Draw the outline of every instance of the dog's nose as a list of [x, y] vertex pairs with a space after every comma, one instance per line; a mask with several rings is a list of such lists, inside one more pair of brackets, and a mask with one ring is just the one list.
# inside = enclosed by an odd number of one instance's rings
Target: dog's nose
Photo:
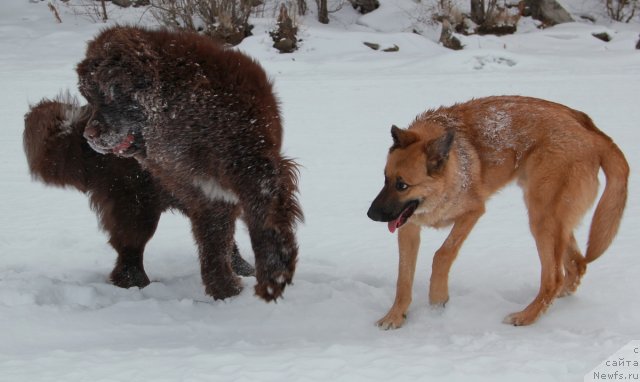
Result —
[[87, 139], [91, 139], [96, 138], [99, 134], [99, 130], [97, 121], [94, 120], [89, 122], [85, 128], [84, 132], [83, 136]]
[[382, 215], [379, 209], [374, 207], [374, 205], [372, 204], [369, 209], [367, 213], [367, 215], [371, 220], [378, 221], [382, 221]]

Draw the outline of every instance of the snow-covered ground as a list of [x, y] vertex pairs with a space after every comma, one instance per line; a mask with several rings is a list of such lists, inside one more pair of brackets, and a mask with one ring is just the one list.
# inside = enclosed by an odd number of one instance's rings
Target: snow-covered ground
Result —
[[[105, 280], [116, 258], [83, 195], [76, 191], [47, 188], [30, 180], [22, 148], [23, 116], [29, 104], [76, 86], [75, 64], [83, 57], [85, 43], [103, 27], [62, 12], [63, 24], [55, 23], [45, 4], [16, 0], [2, 4], [0, 16], [0, 185], [0, 381], [428, 381], [577, 381], [609, 355], [640, 336], [640, 235], [640, 204], [637, 166], [640, 162], [640, 52], [634, 49], [640, 25], [574, 23], [505, 37], [466, 38], [467, 49], [453, 53], [420, 36], [405, 32], [397, 6], [406, 6], [410, 1], [383, 0], [382, 14], [361, 19], [348, 6], [334, 15], [330, 25], [321, 25], [309, 18], [302, 21], [302, 48], [291, 56], [276, 53], [265, 31], [274, 21], [256, 20], [256, 33], [238, 48], [257, 58], [274, 79], [285, 119], [285, 152], [302, 163], [301, 198], [307, 222], [299, 228], [300, 257], [294, 281], [278, 304], [267, 304], [252, 295], [255, 278], [244, 278], [245, 290], [240, 296], [216, 303], [204, 294], [189, 224], [181, 215], [165, 214], [146, 252], [146, 269], [153, 282], [145, 289], [122, 290]], [[385, 314], [394, 299], [397, 262], [396, 238], [365, 216], [367, 208], [381, 186], [391, 123], [405, 126], [422, 110], [483, 95], [518, 94], [549, 99], [586, 112], [623, 149], [632, 168], [628, 205], [619, 235], [604, 256], [590, 266], [577, 295], [559, 300], [531, 327], [513, 327], [500, 323], [506, 314], [522, 309], [538, 293], [539, 264], [519, 189], [511, 185], [490, 201], [485, 214], [463, 247], [450, 277], [451, 299], [444, 310], [434, 310], [426, 303], [431, 257], [448, 232], [424, 229], [412, 304], [406, 325], [399, 330], [381, 331], [373, 323]], [[247, 232], [240, 223], [238, 238], [243, 256], [253, 261]], [[364, 41], [399, 47], [400, 52], [386, 53], [365, 48]], [[590, 215], [577, 232], [579, 244], [584, 248]], [[614, 39], [606, 44], [590, 34], [608, 30]]]

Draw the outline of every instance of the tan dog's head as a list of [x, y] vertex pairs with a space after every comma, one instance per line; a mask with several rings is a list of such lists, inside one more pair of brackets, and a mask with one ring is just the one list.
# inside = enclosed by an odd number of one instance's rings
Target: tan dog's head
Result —
[[414, 131], [401, 129], [392, 125], [391, 132], [393, 144], [390, 149], [385, 168], [385, 183], [382, 189], [371, 205], [367, 213], [368, 217], [375, 221], [387, 222], [389, 230], [393, 233], [409, 219], [418, 208], [431, 204], [430, 195], [439, 196], [445, 192], [445, 183], [443, 177], [443, 173], [454, 138], [454, 129], [448, 129], [431, 139], [426, 139]]

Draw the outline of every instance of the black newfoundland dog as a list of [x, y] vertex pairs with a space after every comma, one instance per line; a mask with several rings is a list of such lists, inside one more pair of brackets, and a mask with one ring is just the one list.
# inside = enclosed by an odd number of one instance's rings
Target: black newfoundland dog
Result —
[[101, 153], [135, 158], [162, 188], [174, 198], [191, 221], [193, 233], [198, 244], [202, 277], [207, 293], [217, 300], [236, 295], [242, 290], [240, 279], [233, 273], [230, 259], [234, 249], [235, 220], [241, 215], [247, 225], [254, 253], [257, 283], [255, 293], [267, 301], [277, 299], [293, 278], [298, 250], [295, 235], [295, 224], [303, 218], [297, 199], [297, 168], [295, 162], [281, 155], [282, 127], [278, 103], [269, 80], [260, 65], [242, 53], [224, 48], [206, 37], [191, 33], [118, 26], [106, 29], [88, 44], [85, 58], [77, 67], [80, 91], [92, 107], [92, 112], [83, 134], [92, 148]]
[[[118, 254], [115, 267], [111, 273], [110, 278], [114, 285], [125, 288], [146, 286], [150, 283], [143, 266], [143, 253], [146, 244], [155, 232], [161, 213], [168, 209], [184, 210], [180, 203], [159, 186], [158, 182], [142, 169], [135, 159], [100, 154], [90, 148], [83, 134], [91, 113], [90, 105], [80, 106], [77, 100], [67, 94], [50, 101], [46, 99], [31, 107], [25, 118], [25, 129], [23, 135], [24, 148], [31, 174], [36, 179], [50, 185], [62, 187], [73, 187], [89, 195], [92, 209], [97, 213], [101, 227], [109, 234], [109, 242]], [[234, 271], [241, 276], [253, 275], [253, 267], [242, 259], [235, 245], [230, 258]]]
[[98, 152], [133, 158], [178, 202], [192, 223], [192, 230], [198, 245], [202, 277], [207, 293], [217, 300], [236, 295], [242, 290], [240, 281], [232, 270], [230, 259], [234, 249], [235, 221], [241, 214], [248, 228], [254, 253], [257, 283], [255, 293], [267, 301], [278, 298], [294, 275], [298, 248], [295, 236], [296, 223], [303, 218], [297, 199], [297, 168], [295, 163], [281, 154], [282, 126], [278, 103], [266, 74], [260, 65], [242, 53], [224, 48], [206, 37], [192, 33], [117, 26], [106, 29], [88, 44], [85, 59], [78, 64], [79, 90], [93, 108], [84, 132], [89, 145]]

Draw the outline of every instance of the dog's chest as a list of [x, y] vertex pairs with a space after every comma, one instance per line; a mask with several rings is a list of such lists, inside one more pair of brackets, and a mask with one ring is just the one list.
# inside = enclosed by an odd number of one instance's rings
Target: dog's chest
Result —
[[414, 214], [411, 219], [416, 224], [423, 226], [435, 228], [443, 228], [449, 226], [453, 223], [454, 219], [450, 211], [445, 211], [441, 209], [436, 209], [436, 210], [420, 212], [420, 211]]
[[223, 201], [228, 203], [237, 204], [239, 200], [238, 196], [231, 190], [224, 188], [215, 178], [211, 177], [195, 177], [192, 182], [195, 187], [201, 192], [203, 196], [212, 201]]

